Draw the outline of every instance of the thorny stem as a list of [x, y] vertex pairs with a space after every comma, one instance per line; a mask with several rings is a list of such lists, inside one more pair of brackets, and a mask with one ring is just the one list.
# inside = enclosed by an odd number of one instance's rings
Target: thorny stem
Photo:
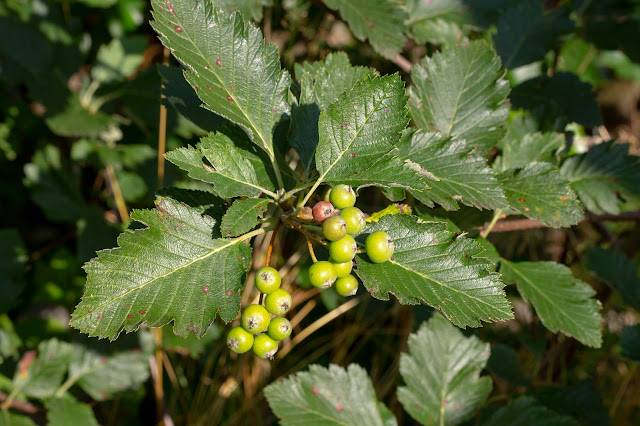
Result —
[[494, 215], [491, 221], [485, 230], [480, 233], [480, 237], [486, 238], [489, 234], [494, 225], [496, 224], [500, 217], [502, 213], [502, 209], [497, 209], [494, 213]]

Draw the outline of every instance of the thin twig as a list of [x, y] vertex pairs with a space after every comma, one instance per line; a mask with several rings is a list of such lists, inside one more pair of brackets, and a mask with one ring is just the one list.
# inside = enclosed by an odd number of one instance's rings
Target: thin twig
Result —
[[317, 263], [318, 261], [315, 255], [313, 247], [310, 239], [308, 237], [306, 240], [307, 242], [309, 253], [314, 263]]
[[[12, 399], [5, 405], [4, 403], [2, 406], [2, 410], [10, 408], [18, 410], [28, 414], [36, 414], [40, 412], [40, 408], [35, 405], [28, 402], [21, 401]], [[3, 392], [0, 392], [0, 402], [5, 403], [9, 398], [7, 394]]]
[[[508, 220], [499, 220], [490, 228], [491, 232], [508, 232], [532, 229], [538, 229], [547, 228], [548, 226], [540, 222], [530, 219], [516, 219]], [[595, 215], [587, 213], [584, 218], [580, 223], [595, 223], [607, 221], [640, 221], [640, 211], [636, 212], [627, 212], [616, 215], [609, 214]], [[473, 228], [481, 231], [481, 235], [492, 224], [489, 222], [482, 226]]]
[[401, 69], [408, 74], [412, 73], [413, 64], [408, 60], [400, 54], [397, 54], [393, 60], [394, 63]]
[[265, 266], [269, 266], [272, 254], [274, 244], [276, 236], [281, 226], [282, 222], [278, 221], [274, 230], [273, 230], [269, 244], [266, 255]]
[[129, 216], [125, 201], [123, 197], [119, 183], [112, 165], [107, 165], [105, 169], [110, 188], [120, 217], [121, 222], [126, 222], [129, 220]]

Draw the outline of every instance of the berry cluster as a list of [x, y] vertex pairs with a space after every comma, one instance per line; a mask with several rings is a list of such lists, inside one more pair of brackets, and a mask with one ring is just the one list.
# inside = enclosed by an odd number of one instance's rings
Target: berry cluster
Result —
[[290, 336], [292, 328], [291, 323], [282, 316], [288, 312], [292, 305], [292, 298], [289, 292], [280, 288], [281, 278], [277, 270], [271, 267], [266, 266], [259, 269], [256, 274], [255, 283], [259, 291], [265, 295], [264, 304], [253, 304], [245, 308], [241, 316], [241, 326], [237, 326], [230, 330], [227, 336], [227, 345], [232, 351], [240, 354], [252, 350], [258, 357], [272, 360], [278, 349], [278, 342], [286, 339]]
[[[351, 273], [353, 260], [358, 249], [356, 242], [353, 236], [361, 232], [366, 224], [366, 218], [363, 212], [355, 206], [356, 194], [349, 185], [337, 185], [329, 192], [329, 201], [320, 201], [313, 207], [312, 212], [314, 219], [322, 224], [323, 237], [329, 241], [329, 261], [317, 261], [309, 269], [309, 277], [312, 285], [321, 288], [328, 288], [335, 284], [336, 291], [343, 296], [351, 296], [356, 294], [358, 287], [358, 281]], [[375, 263], [381, 263], [390, 259], [393, 254], [394, 248], [393, 240], [385, 231], [375, 231], [365, 239], [365, 250], [370, 260]]]

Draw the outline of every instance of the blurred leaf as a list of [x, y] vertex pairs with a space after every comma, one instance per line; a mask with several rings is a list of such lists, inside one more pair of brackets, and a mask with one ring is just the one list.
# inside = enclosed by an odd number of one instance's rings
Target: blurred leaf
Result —
[[408, 340], [409, 352], [400, 355], [400, 372], [406, 385], [398, 388], [397, 397], [407, 412], [421, 424], [457, 425], [473, 417], [475, 411], [484, 404], [492, 389], [491, 377], [479, 377], [489, 358], [490, 348], [488, 343], [484, 343], [474, 336], [465, 337], [462, 332], [441, 316], [436, 314], [427, 322], [423, 322], [417, 333], [411, 334]]
[[269, 405], [282, 425], [319, 424], [354, 425], [365, 425], [369, 426], [380, 425], [392, 426], [398, 424], [390, 410], [382, 403], [377, 401], [375, 392], [371, 380], [363, 368], [355, 364], [350, 364], [347, 369], [331, 364], [328, 369], [317, 365], [311, 365], [308, 372], [300, 372], [290, 376], [283, 380], [271, 383], [264, 390]]
[[558, 70], [571, 72], [577, 75], [583, 81], [596, 87], [605, 81], [597, 64], [601, 62], [602, 56], [605, 52], [600, 53], [592, 44], [586, 42], [581, 38], [572, 38], [563, 45], [559, 53], [558, 66]]
[[0, 413], [0, 426], [36, 426], [36, 423], [29, 417], [14, 413], [7, 410], [2, 410]]
[[506, 283], [515, 283], [522, 297], [533, 305], [538, 316], [546, 328], [555, 333], [560, 331], [590, 347], [600, 347], [602, 342], [602, 317], [600, 313], [601, 305], [599, 301], [593, 297], [596, 293], [591, 286], [573, 277], [569, 268], [563, 265], [553, 262], [511, 262], [501, 258], [501, 272]]
[[331, 9], [339, 11], [342, 18], [349, 24], [349, 28], [360, 41], [368, 40], [376, 52], [389, 59], [393, 59], [402, 49], [405, 39], [404, 35], [406, 31], [405, 21], [408, 17], [407, 13], [395, 0], [325, 0], [325, 4]]
[[91, 70], [91, 74], [93, 79], [101, 83], [110, 83], [124, 80], [136, 71], [142, 62], [144, 51], [147, 45], [147, 37], [140, 35], [135, 35], [120, 39], [114, 39], [108, 44], [101, 45], [98, 50], [96, 60]]
[[509, 89], [508, 83], [503, 79], [499, 59], [489, 45], [483, 41], [477, 41], [464, 46], [450, 47], [423, 59], [420, 64], [415, 65], [411, 74], [414, 86], [409, 88], [411, 116], [419, 127], [426, 130], [438, 130], [447, 137], [452, 136], [467, 143], [471, 147], [476, 147], [484, 154], [502, 138], [504, 131], [501, 126], [506, 120], [509, 109], [505, 102]]
[[445, 137], [441, 133], [419, 130], [413, 133], [405, 132], [399, 146], [402, 160], [410, 160], [421, 172], [426, 179], [430, 188], [420, 191], [412, 191], [415, 197], [431, 207], [435, 201], [448, 210], [459, 210], [458, 202], [479, 208], [494, 209], [506, 207], [507, 203], [504, 194], [495, 177], [493, 170], [486, 165], [486, 160], [472, 148], [468, 146], [462, 141]]
[[25, 286], [24, 275], [24, 267], [27, 260], [27, 255], [26, 250], [18, 232], [14, 229], [0, 229], [0, 277], [2, 277], [2, 284], [0, 287], [0, 313], [7, 312], [13, 305], [15, 300], [20, 294]]
[[38, 346], [38, 351], [31, 351], [24, 353], [19, 363], [13, 380], [14, 384], [14, 389], [29, 396], [37, 398], [47, 398], [52, 396], [60, 386], [67, 369], [68, 364], [71, 358], [72, 348], [70, 344], [55, 339], [52, 339], [41, 342]]
[[638, 199], [640, 195], [640, 162], [637, 156], [628, 155], [629, 144], [616, 144], [612, 141], [593, 146], [588, 152], [568, 158], [561, 166], [561, 173], [568, 179], [587, 209], [594, 213], [600, 213], [619, 214], [624, 200]]
[[588, 2], [588, 6], [581, 17], [584, 23], [584, 33], [585, 39], [603, 50], [620, 50], [624, 52], [635, 62], [640, 62], [640, 52], [635, 41], [640, 38], [640, 17], [637, 12], [637, 2], [635, 2], [636, 13], [633, 12], [632, 2], [616, 0], [601, 0], [594, 2]]
[[528, 386], [530, 382], [529, 378], [524, 374], [516, 351], [507, 345], [498, 343], [491, 348], [491, 356], [488, 361], [487, 368], [490, 371], [494, 374], [504, 379], [514, 386]]
[[481, 424], [483, 426], [578, 426], [578, 422], [569, 417], [560, 415], [558, 413], [538, 404], [534, 398], [525, 396], [515, 400], [508, 405], [500, 408], [492, 414], [493, 415]]
[[71, 137], [97, 137], [100, 133], [108, 131], [111, 126], [116, 125], [116, 122], [112, 116], [99, 111], [92, 113], [86, 107], [82, 105], [80, 98], [75, 94], [68, 96], [66, 105], [63, 110], [53, 115], [49, 115], [46, 122], [50, 129], [56, 134], [60, 136]]
[[[153, 328], [174, 320], [174, 333], [183, 336], [191, 332], [202, 337], [218, 314], [226, 322], [233, 320], [239, 312], [240, 293], [251, 258], [251, 248], [239, 239], [223, 239], [216, 228], [219, 218], [210, 216], [205, 213], [209, 207], [215, 207], [218, 198], [210, 197], [214, 205], [194, 207], [170, 198], [161, 197], [156, 203], [157, 208], [153, 210], [133, 210], [130, 219], [143, 223], [146, 228], [126, 231], [118, 238], [119, 248], [99, 252], [98, 257], [85, 264], [87, 283], [85, 294], [73, 314], [70, 325], [92, 336], [107, 337], [112, 341], [124, 330], [130, 332], [138, 329], [143, 321]], [[218, 272], [224, 268], [224, 275]]]
[[605, 426], [610, 424], [609, 414], [607, 409], [604, 405], [598, 390], [591, 381], [587, 379], [574, 384], [562, 387], [543, 387], [535, 390], [532, 395], [540, 403], [560, 414], [571, 416], [579, 421], [579, 424], [585, 426]]
[[508, 9], [497, 21], [498, 33], [494, 38], [496, 50], [502, 59], [504, 67], [510, 69], [519, 67], [544, 58], [545, 54], [559, 43], [559, 37], [571, 31], [574, 23], [568, 17], [568, 8], [560, 8], [550, 11], [545, 11], [541, 2], [522, 1], [516, 6]]
[[564, 72], [558, 72], [552, 77], [543, 76], [528, 80], [516, 86], [511, 93], [511, 101], [514, 108], [522, 108], [530, 111], [538, 120], [541, 124], [540, 128], [545, 131], [550, 131], [554, 130], [563, 131], [566, 125], [572, 122], [576, 122], [588, 128], [595, 127], [601, 124], [602, 120], [597, 102], [591, 86], [581, 81], [575, 74]]
[[116, 244], [118, 235], [121, 231], [120, 227], [105, 220], [105, 213], [101, 207], [94, 205], [90, 205], [84, 210], [81, 218], [76, 223], [78, 233], [76, 242], [77, 248], [77, 255], [79, 259], [85, 261], [95, 256], [95, 252], [105, 247], [110, 247]]
[[16, 358], [18, 355], [18, 350], [21, 346], [22, 342], [19, 336], [15, 331], [13, 324], [10, 319], [5, 313], [0, 316], [0, 365], [3, 363], [5, 358]]
[[65, 398], [57, 398], [48, 400], [44, 403], [47, 409], [47, 418], [49, 426], [97, 426], [98, 423], [91, 408], [85, 403], [77, 401], [69, 396]]
[[622, 355], [636, 362], [636, 363], [640, 363], [640, 324], [635, 324], [637, 325], [628, 326], [623, 329], [621, 333], [620, 340], [620, 345], [622, 348], [621, 355]]
[[270, 201], [266, 199], [247, 198], [249, 199], [239, 199], [233, 202], [222, 219], [221, 224], [221, 234], [225, 236], [238, 236], [250, 231], [258, 225], [258, 219], [263, 218]]
[[[278, 49], [274, 44], [266, 44], [259, 30], [237, 14], [227, 15], [210, 2], [194, 3], [190, 0], [172, 0], [170, 9], [163, 0], [152, 0], [153, 12], [152, 27], [158, 32], [161, 42], [172, 51], [175, 57], [186, 66], [185, 77], [209, 109], [243, 127], [252, 141], [266, 151], [271, 159], [275, 158], [273, 142], [273, 132], [279, 121], [289, 116], [290, 106], [287, 100], [290, 78], [287, 70], [281, 70]], [[205, 32], [208, 36], [202, 37]]]
[[342, 52], [328, 54], [325, 60], [312, 63], [295, 64], [296, 77], [300, 82], [300, 97], [299, 104], [292, 106], [291, 124], [289, 138], [291, 144], [299, 155], [308, 173], [315, 167], [315, 153], [319, 137], [318, 122], [321, 111], [328, 107], [330, 103], [335, 102], [342, 93], [350, 91], [357, 82], [367, 76], [376, 77], [377, 72], [369, 68], [351, 66], [348, 56]]
[[630, 80], [640, 82], [640, 64], [633, 62], [621, 51], [609, 51], [600, 53], [598, 60], [599, 65], [611, 68], [619, 79]]
[[406, 116], [406, 97], [402, 81], [398, 75], [384, 77], [366, 78], [356, 83], [352, 89], [341, 96], [320, 113], [319, 124], [319, 141], [316, 153], [316, 166], [320, 175], [319, 180], [325, 182], [349, 184], [356, 187], [375, 185], [391, 187], [398, 186], [420, 189], [424, 188], [424, 182], [417, 173], [398, 159], [398, 152], [395, 147], [408, 120]]
[[464, 0], [435, 0], [431, 1], [417, 0], [407, 0], [406, 5], [409, 17], [406, 23], [410, 30], [411, 34], [416, 41], [423, 44], [429, 42], [438, 44], [442, 43], [450, 45], [467, 42], [468, 40], [465, 36], [468, 31], [466, 27], [474, 21]]
[[604, 281], [613, 289], [619, 293], [627, 304], [640, 311], [640, 279], [637, 265], [626, 257], [622, 252], [612, 248], [607, 249], [600, 247], [592, 247], [587, 250], [584, 263], [586, 268], [592, 271], [599, 278]]
[[0, 77], [3, 79], [21, 81], [38, 76], [46, 71], [53, 54], [53, 47], [42, 33], [34, 28], [24, 23], [15, 21], [8, 17], [0, 16], [0, 49]]
[[555, 154], [560, 148], [564, 146], [565, 138], [563, 134], [557, 133], [544, 133], [526, 134], [520, 139], [508, 131], [500, 145], [502, 152], [493, 165], [494, 169], [498, 171], [505, 171], [509, 169], [524, 168], [531, 162], [552, 162]]
[[371, 295], [380, 300], [388, 300], [390, 292], [403, 304], [427, 304], [439, 310], [456, 325], [463, 328], [468, 326], [479, 327], [482, 321], [491, 322], [513, 318], [511, 307], [505, 296], [502, 283], [498, 274], [490, 272], [493, 264], [481, 255], [483, 250], [474, 240], [461, 237], [448, 230], [446, 224], [441, 222], [422, 222], [413, 216], [403, 215], [386, 215], [377, 222], [368, 225], [358, 239], [361, 244], [370, 233], [380, 230], [386, 231], [394, 241], [395, 249], [392, 259], [380, 264], [371, 263], [364, 253], [356, 256], [357, 267], [356, 272]]
[[141, 199], [145, 195], [147, 194], [148, 188], [143, 178], [138, 174], [134, 172], [126, 170], [117, 170], [116, 175], [124, 200], [128, 202], [133, 202]]
[[213, 0], [217, 5], [226, 11], [231, 12], [236, 10], [243, 14], [247, 19], [251, 18], [257, 21], [262, 20], [263, 10], [266, 7], [272, 6], [272, 0]]
[[577, 224], [583, 217], [583, 209], [569, 183], [554, 166], [548, 163], [532, 162], [523, 169], [514, 169], [501, 173], [497, 177], [504, 191], [510, 207], [519, 213], [551, 227], [567, 227]]
[[221, 338], [223, 335], [224, 330], [222, 326], [214, 323], [209, 330], [204, 336], [200, 337], [190, 334], [185, 337], [176, 336], [168, 327], [163, 327], [163, 347], [168, 351], [173, 351], [183, 354], [187, 354], [194, 359], [198, 359], [213, 342]]
[[48, 218], [54, 221], [73, 221], [81, 217], [84, 206], [84, 200], [80, 192], [78, 180], [74, 174], [72, 168], [62, 156], [58, 148], [50, 144], [35, 152], [31, 163], [25, 164], [24, 168], [25, 178], [25, 185], [29, 188], [32, 199], [43, 211]]

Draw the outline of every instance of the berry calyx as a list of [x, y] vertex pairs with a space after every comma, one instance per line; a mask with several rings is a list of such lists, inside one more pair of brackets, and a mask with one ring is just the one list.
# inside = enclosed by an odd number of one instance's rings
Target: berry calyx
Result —
[[336, 280], [337, 276], [336, 272], [333, 266], [334, 265], [327, 261], [320, 261], [313, 264], [309, 269], [309, 277], [311, 284], [315, 287], [322, 288], [326, 288], [331, 287]]
[[330, 193], [330, 200], [334, 207], [338, 209], [342, 209], [353, 206], [356, 200], [356, 195], [351, 186], [342, 184], [334, 186]]
[[366, 218], [363, 212], [359, 208], [355, 207], [348, 207], [340, 211], [340, 216], [342, 216], [346, 223], [347, 229], [347, 233], [351, 235], [355, 235], [359, 233], [363, 230], [366, 225]]
[[316, 221], [321, 223], [328, 218], [334, 215], [335, 209], [331, 203], [327, 201], [320, 201], [314, 205], [312, 211], [313, 217]]
[[281, 279], [280, 275], [276, 269], [268, 266], [266, 266], [259, 269], [256, 274], [255, 279], [255, 285], [259, 291], [265, 294], [269, 294], [275, 291], [279, 288], [281, 283]]
[[244, 353], [248, 351], [252, 348], [254, 341], [254, 336], [250, 333], [245, 330], [240, 326], [236, 326], [230, 330], [227, 336], [227, 345], [229, 349], [236, 353], [240, 354]]
[[347, 233], [347, 226], [345, 221], [340, 215], [336, 215], [326, 219], [322, 225], [323, 236], [330, 241], [336, 241], [342, 239]]
[[335, 284], [335, 288], [338, 293], [342, 296], [354, 296], [357, 292], [358, 286], [358, 282], [356, 278], [352, 275], [348, 275], [348, 276], [338, 279]]
[[261, 358], [266, 359], [272, 360], [274, 356], [278, 349], [278, 343], [267, 334], [263, 333], [255, 336], [253, 345], [252, 349], [253, 349], [254, 354]]
[[367, 236], [365, 243], [365, 250], [370, 260], [375, 263], [380, 263], [385, 262], [390, 259], [394, 252], [394, 243], [391, 237], [385, 231], [377, 231]]
[[340, 278], [348, 276], [351, 273], [353, 264], [352, 261], [346, 261], [348, 262], [338, 263], [332, 262], [334, 268], [336, 272], [337, 278]]
[[247, 307], [243, 312], [241, 318], [242, 327], [248, 332], [255, 335], [264, 332], [267, 328], [270, 322], [270, 314], [264, 306], [258, 304], [254, 304]]
[[345, 235], [343, 238], [338, 241], [331, 242], [329, 245], [329, 253], [331, 260], [337, 263], [342, 263], [350, 261], [354, 258], [357, 250], [357, 246], [356, 242], [353, 237], [349, 235]]
[[269, 325], [267, 333], [273, 340], [277, 341], [281, 341], [287, 339], [291, 334], [292, 330], [292, 326], [289, 320], [283, 317], [279, 317], [273, 319]]
[[288, 312], [292, 305], [292, 298], [289, 292], [283, 289], [279, 289], [267, 295], [264, 302], [266, 310], [270, 313], [276, 315], [283, 315]]

